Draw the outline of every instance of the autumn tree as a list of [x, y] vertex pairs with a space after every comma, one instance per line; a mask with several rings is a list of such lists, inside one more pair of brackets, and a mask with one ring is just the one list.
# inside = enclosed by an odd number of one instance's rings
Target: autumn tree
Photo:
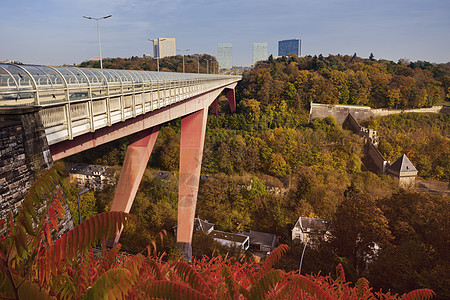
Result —
[[381, 210], [376, 205], [374, 200], [365, 198], [352, 184], [346, 189], [344, 199], [337, 209], [335, 216], [333, 220], [332, 233], [333, 238], [332, 243], [339, 255], [348, 258], [359, 277], [365, 273], [367, 265], [375, 258], [378, 251], [387, 245], [390, 241], [392, 236], [388, 226], [388, 221]]
[[447, 197], [436, 196], [424, 193], [420, 193], [403, 190], [388, 197], [380, 199], [378, 205], [388, 220], [388, 225], [393, 237], [391, 246], [380, 249], [379, 255], [371, 267], [370, 278], [378, 287], [391, 288], [395, 291], [400, 293], [413, 288], [431, 288], [435, 290], [439, 299], [447, 299], [450, 295], [449, 283], [450, 257], [449, 250], [450, 244], [450, 235], [447, 229], [448, 219], [450, 212], [450, 205]]

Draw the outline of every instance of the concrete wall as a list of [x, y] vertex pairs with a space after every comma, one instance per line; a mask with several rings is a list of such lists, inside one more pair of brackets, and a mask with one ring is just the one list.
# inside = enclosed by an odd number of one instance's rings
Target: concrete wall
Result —
[[[44, 130], [38, 111], [40, 109], [33, 107], [24, 107], [22, 108], [0, 108], [0, 218], [6, 218], [11, 211], [15, 217], [23, 200], [29, 189], [36, 179], [53, 164]], [[69, 212], [66, 216], [66, 222], [59, 224], [62, 230], [73, 228], [73, 223]], [[68, 206], [66, 205], [66, 209], [68, 213]]]
[[375, 117], [387, 116], [388, 115], [406, 113], [449, 113], [449, 109], [445, 106], [440, 105], [438, 106], [433, 106], [429, 108], [412, 109], [400, 110], [379, 109], [372, 109], [372, 112]]
[[349, 113], [358, 121], [362, 120], [367, 119], [373, 116], [372, 109], [366, 106], [361, 106], [339, 105], [311, 103], [310, 114], [310, 120], [313, 120], [318, 117], [325, 118], [329, 116], [333, 116], [338, 124], [343, 124]]

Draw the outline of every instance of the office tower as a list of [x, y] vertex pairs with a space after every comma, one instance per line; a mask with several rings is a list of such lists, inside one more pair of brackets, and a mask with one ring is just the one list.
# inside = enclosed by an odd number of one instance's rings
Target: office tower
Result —
[[302, 44], [301, 39], [293, 39], [289, 40], [283, 40], [278, 42], [278, 56], [286, 56], [290, 54], [296, 54], [297, 56], [301, 56], [301, 42]]
[[159, 38], [153, 40], [154, 46], [154, 57], [157, 58], [162, 58], [172, 56], [176, 56], [176, 49], [175, 38]]
[[262, 60], [267, 60], [268, 56], [268, 44], [266, 43], [253, 43], [253, 65], [257, 64], [255, 63]]
[[231, 69], [232, 67], [232, 44], [230, 43], [219, 43], [218, 46], [218, 57], [219, 69]]

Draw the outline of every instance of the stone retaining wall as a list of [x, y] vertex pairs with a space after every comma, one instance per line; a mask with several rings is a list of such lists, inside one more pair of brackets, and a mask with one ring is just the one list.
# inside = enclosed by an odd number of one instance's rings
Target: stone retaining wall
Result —
[[355, 120], [360, 121], [374, 117], [378, 117], [385, 116], [393, 114], [410, 113], [443, 113], [447, 114], [450, 113], [450, 107], [445, 106], [441, 105], [435, 106], [429, 108], [411, 109], [404, 110], [384, 109], [373, 109], [367, 106], [338, 105], [327, 104], [311, 103], [310, 114], [310, 120], [313, 120], [318, 117], [324, 118], [331, 116], [335, 118], [338, 124], [343, 124], [346, 118], [349, 113], [353, 116]]
[[[11, 211], [15, 217], [24, 197], [35, 180], [53, 164], [44, 129], [39, 114], [39, 108], [35, 107], [25, 107], [21, 108], [0, 108], [0, 218], [5, 220]], [[64, 232], [73, 227], [73, 222], [66, 203], [66, 220], [60, 224], [60, 228]]]
[[378, 170], [378, 174], [385, 174], [386, 171], [390, 163], [389, 161], [386, 161], [382, 154], [374, 144], [370, 142], [367, 142], [367, 154], [371, 159], [376, 166]]
[[366, 106], [361, 106], [339, 105], [325, 104], [311, 103], [310, 114], [310, 120], [314, 120], [314, 119], [319, 117], [324, 118], [331, 116], [335, 118], [338, 124], [343, 124], [349, 113], [358, 121], [364, 120], [369, 118], [373, 116], [372, 109]]

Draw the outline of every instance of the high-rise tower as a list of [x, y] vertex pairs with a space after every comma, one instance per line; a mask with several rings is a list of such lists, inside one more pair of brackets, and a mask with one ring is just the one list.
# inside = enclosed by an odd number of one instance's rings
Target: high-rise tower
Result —
[[252, 58], [253, 65], [257, 64], [255, 63], [262, 60], [267, 60], [268, 56], [268, 44], [266, 43], [253, 43], [253, 52]]
[[176, 56], [176, 47], [175, 38], [159, 38], [153, 40], [154, 46], [154, 57], [157, 58], [161, 58], [173, 56]]
[[218, 46], [218, 57], [219, 69], [231, 69], [232, 67], [232, 44], [230, 43], [219, 43]]
[[278, 56], [286, 56], [292, 54], [296, 54], [294, 55], [300, 56], [302, 55], [301, 50], [302, 43], [301, 39], [291, 39], [289, 40], [283, 40], [278, 42]]

